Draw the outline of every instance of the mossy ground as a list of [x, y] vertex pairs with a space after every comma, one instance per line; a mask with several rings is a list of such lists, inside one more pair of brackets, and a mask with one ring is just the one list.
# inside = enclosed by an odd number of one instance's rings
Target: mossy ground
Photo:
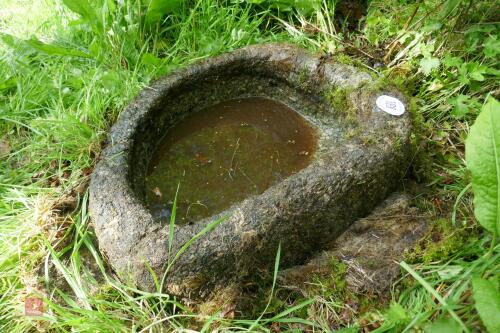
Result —
[[459, 227], [450, 225], [448, 221], [444, 219], [438, 219], [431, 222], [431, 227], [428, 233], [411, 252], [406, 253], [406, 260], [410, 263], [415, 263], [430, 264], [437, 261], [449, 260], [454, 255], [469, 244], [477, 243], [481, 236], [479, 229], [474, 227]]

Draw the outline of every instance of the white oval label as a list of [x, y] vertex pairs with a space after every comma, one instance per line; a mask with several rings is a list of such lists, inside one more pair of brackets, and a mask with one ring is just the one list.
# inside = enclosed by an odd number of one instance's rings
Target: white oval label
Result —
[[405, 111], [405, 108], [402, 102], [398, 99], [397, 98], [386, 95], [382, 95], [377, 98], [376, 103], [377, 107], [383, 111], [392, 115], [398, 116], [402, 115]]

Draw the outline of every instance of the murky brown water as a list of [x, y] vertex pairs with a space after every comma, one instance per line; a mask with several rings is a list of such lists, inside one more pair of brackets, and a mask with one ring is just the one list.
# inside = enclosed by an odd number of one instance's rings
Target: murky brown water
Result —
[[225, 101], [189, 116], [171, 129], [163, 139], [153, 157], [146, 179], [147, 201], [154, 216], [163, 221], [168, 221], [177, 186], [180, 181], [177, 206], [176, 223], [188, 223], [221, 212], [232, 204], [242, 200], [252, 195], [261, 193], [271, 186], [308, 165], [316, 148], [315, 131], [305, 119], [284, 104], [268, 99], [255, 97]]

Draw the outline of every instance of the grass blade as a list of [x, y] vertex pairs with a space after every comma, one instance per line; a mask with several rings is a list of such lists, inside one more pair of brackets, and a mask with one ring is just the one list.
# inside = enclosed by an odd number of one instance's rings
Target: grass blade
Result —
[[91, 58], [92, 56], [88, 54], [78, 50], [65, 47], [59, 45], [51, 44], [47, 44], [40, 41], [36, 39], [32, 38], [33, 39], [25, 40], [26, 44], [38, 51], [42, 52], [49, 55], [75, 56], [80, 57], [87, 58]]
[[249, 329], [250, 331], [254, 329], [259, 323], [259, 322], [266, 312], [270, 305], [274, 294], [274, 291], [277, 279], [278, 272], [281, 253], [281, 242], [278, 246], [278, 248], [275, 260], [273, 277], [273, 281], [271, 291], [268, 302], [265, 308], [261, 314], [253, 323], [250, 327]]
[[91, 311], [91, 307], [87, 300], [86, 293], [81, 287], [77, 280], [72, 276], [70, 271], [66, 268], [60, 260], [56, 252], [48, 241], [45, 237], [43, 240], [53, 259], [54, 266], [59, 270], [75, 294], [87, 309]]
[[180, 182], [179, 181], [176, 191], [172, 208], [169, 224], [169, 228], [168, 249], [168, 257], [170, 261], [171, 250], [173, 243], [174, 232], [176, 215], [177, 203], [177, 199], [180, 186]]
[[457, 321], [465, 332], [470, 332], [465, 325], [455, 312], [451, 309], [449, 305], [443, 297], [424, 279], [405, 262], [404, 261], [400, 263], [400, 266], [408, 272], [412, 276], [430, 293], [440, 302], [454, 320]]
[[167, 267], [166, 272], [168, 272], [175, 262], [193, 243], [198, 239], [215, 228], [221, 223], [227, 219], [227, 217], [222, 217], [205, 226], [200, 232], [199, 232], [183, 245], [182, 246], [178, 251], [171, 262], [169, 263]]

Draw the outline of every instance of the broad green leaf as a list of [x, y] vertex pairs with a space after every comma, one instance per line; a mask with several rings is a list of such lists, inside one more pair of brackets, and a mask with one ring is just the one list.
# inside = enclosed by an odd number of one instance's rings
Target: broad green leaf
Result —
[[487, 70], [486, 66], [483, 66], [475, 62], [470, 62], [472, 63], [467, 64], [467, 70], [470, 78], [477, 81], [484, 81], [485, 78], [483, 74], [484, 74], [488, 71]]
[[96, 16], [95, 11], [90, 4], [88, 0], [63, 0], [63, 3], [72, 11], [80, 15], [85, 19], [89, 21], [93, 20]]
[[297, 10], [300, 14], [305, 15], [309, 15], [314, 11], [320, 9], [322, 4], [321, 0], [246, 0], [246, 2], [256, 4], [270, 8], [278, 9], [279, 11], [288, 12], [293, 10]]
[[14, 36], [4, 33], [0, 33], [0, 39], [8, 46], [12, 48], [16, 48], [17, 44], [17, 38], [14, 37]]
[[468, 66], [467, 65], [466, 63], [462, 63], [461, 65], [457, 67], [458, 71], [458, 81], [463, 84], [468, 84], [470, 83]]
[[487, 230], [496, 235], [500, 234], [500, 103], [493, 98], [489, 98], [488, 102], [484, 105], [481, 112], [470, 130], [470, 133], [466, 141], [466, 157], [467, 165], [471, 172], [472, 176], [472, 187], [475, 195], [474, 197], [475, 215], [480, 224]]
[[455, 97], [450, 99], [448, 102], [452, 105], [454, 106], [454, 107], [451, 113], [456, 118], [460, 119], [464, 117], [469, 111], [469, 107], [467, 101], [468, 103], [469, 98], [467, 95], [459, 94], [459, 95]]
[[161, 64], [161, 59], [157, 57], [153, 54], [149, 53], [143, 53], [141, 57], [141, 62], [146, 65], [154, 67], [156, 66], [160, 66]]
[[431, 22], [422, 27], [422, 31], [429, 33], [439, 30], [442, 26], [443, 25], [442, 22], [438, 21], [431, 21]]
[[160, 22], [164, 15], [170, 14], [174, 12], [180, 8], [184, 0], [150, 0], [145, 17], [145, 22], [147, 26], [152, 26]]
[[463, 331], [459, 324], [454, 320], [451, 318], [447, 318], [445, 319], [439, 319], [435, 321], [428, 326], [426, 327], [425, 332], [428, 333], [456, 333], [461, 332]]
[[460, 274], [463, 270], [463, 267], [458, 265], [450, 265], [445, 268], [441, 269], [438, 271], [437, 272], [441, 279], [447, 280], [450, 279], [454, 278]]
[[492, 281], [480, 278], [476, 278], [472, 280], [472, 287], [473, 297], [475, 301], [475, 306], [485, 326], [490, 333], [495, 333], [500, 332], [500, 293], [497, 286]]
[[463, 64], [463, 60], [459, 57], [453, 57], [447, 56], [443, 59], [443, 63], [447, 68], [452, 67], [457, 67], [457, 68]]
[[435, 68], [439, 67], [440, 63], [439, 59], [434, 57], [425, 57], [420, 60], [420, 68], [422, 72], [426, 75], [429, 75], [433, 69], [437, 69]]
[[65, 47], [60, 45], [50, 44], [44, 43], [35, 38], [32, 38], [28, 40], [20, 39], [16, 37], [6, 34], [0, 32], [0, 39], [6, 44], [16, 50], [20, 48], [31, 51], [35, 50], [50, 55], [60, 55], [75, 56], [87, 58], [93, 57], [86, 53], [79, 50]]
[[78, 14], [82, 17], [83, 21], [87, 22], [90, 25], [94, 32], [98, 32], [101, 27], [102, 29], [102, 23], [100, 18], [97, 14], [95, 9], [93, 8], [88, 0], [63, 0], [63, 3], [72, 11]]
[[406, 321], [409, 317], [407, 311], [398, 303], [393, 302], [390, 306], [385, 315], [385, 316], [389, 322], [394, 323], [402, 323]]
[[470, 73], [470, 78], [471, 78], [476, 81], [480, 81], [481, 82], [485, 80], [485, 78], [483, 74], [483, 72], [478, 71], [474, 71]]
[[51, 44], [47, 44], [33, 38], [29, 40], [25, 40], [26, 44], [37, 50], [45, 53], [49, 55], [60, 55], [75, 56], [87, 58], [91, 58], [91, 55], [75, 49], [67, 48], [62, 46]]
[[497, 35], [493, 35], [495, 36], [491, 36], [487, 39], [486, 40], [483, 45], [484, 49], [483, 52], [485, 56], [490, 58], [494, 58], [500, 54], [500, 40]]
[[493, 68], [491, 67], [485, 66], [485, 73], [489, 75], [496, 76], [500, 76], [500, 70], [498, 69]]

